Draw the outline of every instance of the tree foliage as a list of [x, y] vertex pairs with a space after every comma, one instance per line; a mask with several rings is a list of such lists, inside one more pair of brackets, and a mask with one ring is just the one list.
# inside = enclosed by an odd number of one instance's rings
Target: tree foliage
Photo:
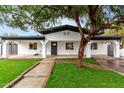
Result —
[[27, 30], [32, 29], [36, 31], [41, 31], [45, 26], [57, 23], [58, 21], [55, 17], [56, 15], [52, 12], [54, 11], [47, 9], [49, 8], [44, 8], [44, 6], [0, 6], [0, 22], [2, 26], [3, 24], [13, 28], [19, 28], [26, 31]]
[[[93, 16], [91, 16], [95, 18], [93, 19], [96, 19], [96, 24], [99, 30], [105, 30], [101, 28], [98, 27], [102, 26], [107, 23], [115, 21], [118, 17], [123, 15], [124, 13], [124, 6], [109, 6], [101, 5], [96, 7], [94, 4], [94, 6], [80, 5], [73, 5], [69, 6], [65, 5], [61, 6], [41, 6], [29, 5], [27, 6], [0, 6], [0, 23], [8, 26], [14, 28], [20, 28], [23, 30], [33, 29], [33, 30], [37, 31], [41, 31], [44, 27], [48, 26], [52, 26], [56, 24], [56, 23], [60, 23], [61, 19], [66, 18], [70, 19], [75, 20], [76, 15], [77, 16], [79, 17], [79, 21], [84, 24], [84, 27], [90, 28], [90, 24], [91, 22], [89, 16], [89, 15], [91, 12]], [[96, 12], [94, 16], [93, 14], [94, 13], [89, 11], [91, 10]], [[89, 9], [90, 6], [92, 9]], [[95, 9], [96, 8], [96, 11]]]

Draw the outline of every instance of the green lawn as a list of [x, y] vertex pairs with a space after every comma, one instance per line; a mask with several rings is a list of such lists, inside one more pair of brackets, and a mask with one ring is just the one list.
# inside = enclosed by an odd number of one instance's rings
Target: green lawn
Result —
[[[124, 76], [122, 76], [114, 72], [106, 70], [100, 70], [87, 67], [82, 68], [80, 69], [75, 67], [75, 64], [71, 63], [59, 63], [57, 64], [56, 64], [52, 74], [49, 79], [46, 86], [48, 88], [53, 88], [51, 87], [58, 88], [122, 88], [120, 87], [124, 88]], [[63, 62], [64, 60], [66, 61], [71, 59], [63, 59]], [[59, 59], [57, 60], [58, 62], [59, 60]], [[62, 60], [62, 59], [60, 60], [61, 62]], [[92, 63], [91, 61], [90, 63]]]
[[28, 69], [28, 68], [32, 66], [38, 62], [38, 60], [34, 59], [24, 59], [20, 60], [0, 60], [0, 87], [2, 87], [9, 83], [10, 82], [18, 76], [23, 72]]
[[[56, 62], [65, 63], [66, 62], [71, 63], [75, 63], [77, 59], [75, 58], [64, 58], [62, 59], [56, 59]], [[88, 58], [85, 58], [84, 61], [85, 63], [92, 64], [99, 64], [97, 63], [96, 62], [96, 61], [92, 59]]]

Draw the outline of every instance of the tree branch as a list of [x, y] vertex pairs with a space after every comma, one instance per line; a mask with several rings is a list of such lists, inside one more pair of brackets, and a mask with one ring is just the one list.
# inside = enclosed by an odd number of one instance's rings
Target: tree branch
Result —
[[97, 28], [97, 32], [101, 31], [102, 30], [108, 29], [114, 24], [118, 22], [121, 17], [123, 21], [124, 19], [123, 20], [124, 15], [122, 16], [116, 16], [112, 18], [114, 19], [111, 19], [111, 21], [107, 23], [102, 24], [102, 25]]
[[87, 41], [90, 41], [91, 38], [95, 36], [96, 30], [96, 25], [97, 27], [96, 22], [96, 13], [98, 12], [96, 12], [99, 6], [97, 6], [94, 8], [93, 9], [94, 6], [88, 6], [89, 10], [89, 17], [91, 25], [90, 26], [90, 32], [86, 38]]
[[85, 38], [84, 33], [81, 26], [79, 19], [78, 12], [75, 13], [75, 18], [74, 18], [79, 30], [80, 34], [81, 37]]

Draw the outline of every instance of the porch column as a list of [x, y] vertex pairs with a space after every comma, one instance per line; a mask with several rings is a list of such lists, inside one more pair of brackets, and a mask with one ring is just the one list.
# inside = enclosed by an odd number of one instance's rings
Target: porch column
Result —
[[86, 58], [91, 58], [91, 42], [88, 42], [87, 46], [86, 47]]
[[41, 41], [42, 45], [42, 57], [45, 58], [46, 58], [46, 46], [47, 42], [43, 41]]
[[2, 58], [7, 58], [7, 42], [6, 41], [2, 43]]
[[115, 44], [114, 49], [114, 57], [119, 58], [120, 56], [120, 46], [119, 42], [115, 41], [114, 44]]
[[0, 42], [0, 56], [2, 53], [1, 54], [2, 49], [1, 48], [2, 44]]

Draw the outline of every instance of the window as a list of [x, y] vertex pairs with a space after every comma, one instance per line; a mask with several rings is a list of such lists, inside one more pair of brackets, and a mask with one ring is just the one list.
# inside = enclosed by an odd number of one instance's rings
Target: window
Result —
[[92, 43], [91, 46], [91, 50], [97, 50], [97, 43]]
[[73, 42], [69, 42], [71, 43], [66, 43], [66, 50], [74, 50]]
[[70, 33], [68, 32], [63, 32], [65, 33], [63, 34], [68, 36]]
[[64, 35], [66, 35], [66, 32], [64, 32]]
[[29, 49], [33, 50], [37, 50], [37, 43], [29, 43]]
[[67, 35], [69, 35], [69, 32], [67, 32]]

